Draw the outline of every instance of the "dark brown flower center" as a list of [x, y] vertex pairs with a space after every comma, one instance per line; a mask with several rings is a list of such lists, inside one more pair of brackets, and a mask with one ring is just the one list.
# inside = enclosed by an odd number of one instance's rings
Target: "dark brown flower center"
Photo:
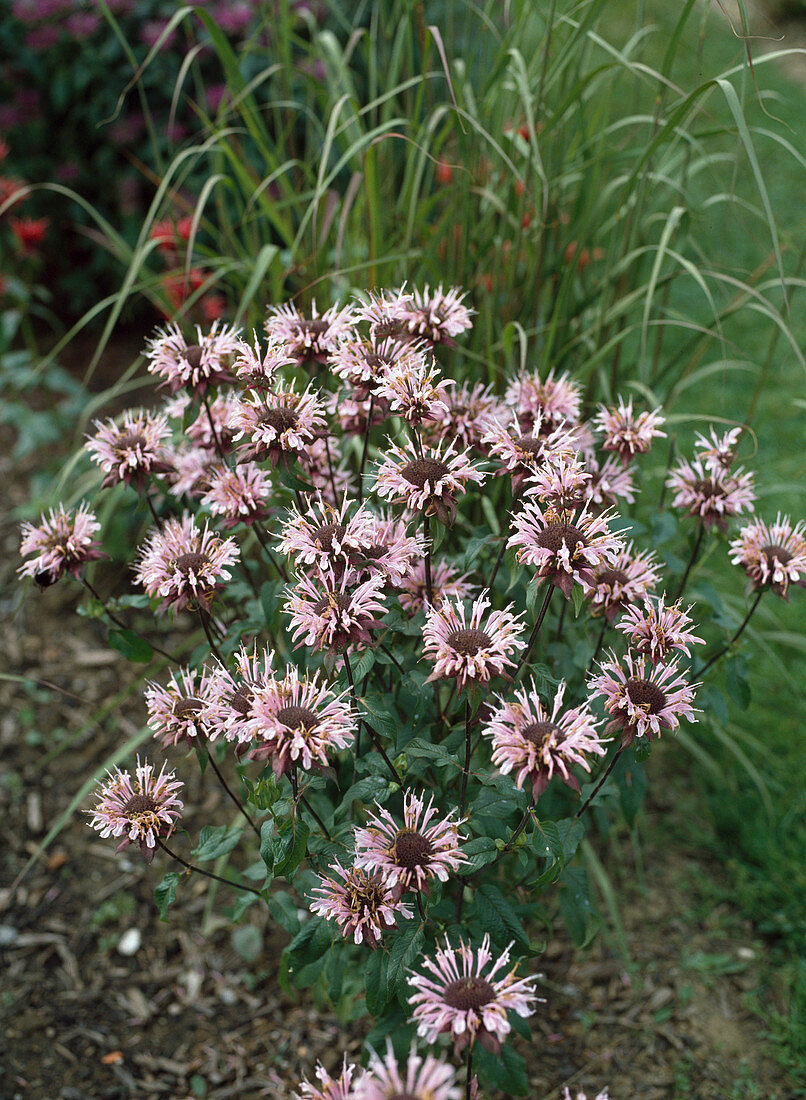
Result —
[[348, 612], [351, 607], [351, 598], [347, 595], [341, 595], [337, 596], [331, 594], [321, 599], [315, 603], [313, 609], [316, 614], [321, 615], [330, 610], [335, 610], [339, 612]]
[[123, 815], [129, 815], [142, 814], [156, 811], [158, 807], [154, 799], [148, 795], [140, 794], [135, 794], [127, 801], [122, 810]]
[[408, 870], [424, 865], [432, 854], [432, 846], [430, 841], [419, 833], [412, 830], [401, 830], [397, 836], [394, 849], [394, 857], [397, 864]]
[[389, 1098], [389, 1100], [421, 1100], [415, 1094], [408, 1092], [395, 1092]]
[[325, 552], [329, 553], [333, 551], [333, 547], [334, 539], [340, 542], [344, 537], [346, 529], [344, 525], [340, 524], [327, 524], [314, 529], [312, 533], [313, 540], [318, 543]]
[[393, 361], [392, 356], [388, 355], [383, 355], [375, 353], [370, 353], [365, 355], [365, 362], [372, 372], [376, 374], [380, 374], [388, 367], [392, 365]]
[[382, 339], [399, 335], [405, 331], [405, 324], [396, 318], [377, 322], [374, 327], [374, 332], [376, 336]]
[[587, 542], [585, 537], [576, 526], [566, 523], [556, 523], [548, 526], [538, 532], [536, 537], [538, 545], [556, 554], [560, 552], [565, 543], [572, 557], [578, 545], [586, 548]]
[[780, 564], [786, 566], [792, 559], [792, 553], [779, 545], [775, 544], [769, 544], [761, 547], [760, 552], [766, 560], [769, 569], [773, 571], [776, 560]]
[[659, 714], [666, 704], [666, 695], [654, 682], [640, 678], [630, 678], [626, 685], [626, 693], [632, 703], [649, 714]]
[[314, 335], [320, 335], [328, 330], [330, 322], [321, 318], [315, 318], [313, 319], [301, 319], [299, 323], [299, 330], [304, 333], [307, 332]]
[[448, 643], [455, 651], [464, 655], [475, 656], [480, 649], [488, 647], [492, 644], [492, 640], [486, 632], [475, 629], [463, 629], [451, 633], [447, 638]]
[[719, 499], [726, 496], [725, 488], [712, 477], [704, 479], [699, 479], [694, 482], [693, 488], [695, 492], [705, 498]]
[[186, 348], [185, 354], [185, 358], [191, 369], [198, 370], [201, 365], [203, 353], [203, 348], [199, 345], [191, 345]]
[[465, 1011], [472, 1009], [478, 1009], [495, 1000], [495, 991], [492, 985], [482, 977], [466, 977], [451, 982], [444, 988], [443, 999], [450, 1007]]
[[616, 569], [604, 569], [596, 575], [597, 584], [601, 586], [605, 585], [612, 589], [619, 585], [625, 585], [628, 581], [628, 577], [622, 570]]
[[420, 458], [406, 465], [400, 472], [402, 477], [411, 484], [420, 489], [424, 488], [427, 481], [433, 489], [437, 481], [449, 474], [447, 465], [435, 459], [429, 458]]
[[306, 732], [313, 728], [317, 724], [317, 719], [315, 715], [310, 709], [293, 705], [281, 708], [277, 711], [276, 716], [279, 723], [289, 730], [294, 730], [303, 727]]
[[119, 435], [115, 444], [114, 449], [117, 454], [122, 454], [128, 451], [146, 447], [146, 442], [145, 437], [141, 431], [133, 429], [127, 429]]
[[298, 417], [296, 412], [291, 409], [284, 407], [274, 408], [264, 410], [260, 417], [260, 423], [267, 425], [272, 428], [279, 434], [294, 428], [298, 422]]
[[202, 699], [192, 697], [182, 698], [176, 700], [173, 707], [173, 715], [178, 718], [184, 719], [196, 716], [202, 711], [204, 705]]
[[202, 568], [209, 563], [206, 555], [198, 552], [190, 552], [178, 556], [175, 561], [175, 568], [184, 575], [186, 575], [192, 572], [197, 575]]
[[560, 730], [557, 724], [550, 722], [535, 722], [527, 725], [520, 731], [523, 738], [532, 744], [540, 748], [547, 744], [552, 734], [559, 734]]
[[514, 441], [516, 446], [520, 451], [528, 454], [537, 460], [542, 457], [544, 449], [542, 441], [533, 435], [525, 435], [518, 438]]
[[244, 716], [248, 715], [250, 711], [253, 698], [253, 694], [250, 688], [245, 684], [240, 684], [230, 699], [230, 707], [238, 713]]

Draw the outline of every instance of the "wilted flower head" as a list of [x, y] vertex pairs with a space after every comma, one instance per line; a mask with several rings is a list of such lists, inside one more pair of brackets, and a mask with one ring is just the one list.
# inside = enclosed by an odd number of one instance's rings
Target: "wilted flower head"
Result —
[[429, 1055], [423, 1059], [412, 1046], [405, 1065], [399, 1065], [393, 1050], [391, 1040], [387, 1038], [387, 1052], [383, 1061], [375, 1051], [371, 1051], [368, 1069], [356, 1084], [354, 1094], [356, 1100], [448, 1100], [460, 1100], [463, 1091], [456, 1084], [454, 1069], [449, 1064], [440, 1061]]
[[737, 469], [733, 474], [720, 469], [706, 470], [698, 458], [690, 463], [682, 459], [671, 471], [666, 483], [674, 492], [672, 503], [674, 507], [685, 509], [690, 515], [699, 517], [708, 530], [715, 524], [722, 532], [727, 531], [729, 517], [752, 510], [755, 497], [752, 473]]
[[433, 448], [425, 448], [421, 456], [409, 440], [402, 449], [390, 441], [389, 452], [377, 470], [376, 491], [381, 497], [404, 505], [413, 511], [422, 512], [427, 516], [436, 516], [441, 523], [451, 526], [456, 518], [455, 495], [464, 491], [468, 481], [482, 483], [484, 474], [470, 461], [466, 450], [457, 454], [452, 444], [443, 452], [441, 443]]
[[530, 1016], [540, 999], [534, 993], [534, 978], [516, 978], [516, 966], [496, 980], [496, 974], [509, 965], [509, 947], [494, 961], [489, 935], [485, 935], [481, 947], [475, 950], [460, 939], [458, 948], [454, 948], [446, 937], [444, 948], [438, 946], [435, 959], [425, 958], [423, 964], [430, 974], [413, 974], [408, 983], [416, 991], [409, 999], [420, 1036], [430, 1043], [434, 1043], [440, 1033], [448, 1032], [453, 1040], [456, 1052], [478, 1041], [482, 1047], [498, 1055], [511, 1029], [506, 1012], [514, 1011], [523, 1018]]
[[347, 339], [340, 342], [330, 357], [329, 364], [334, 374], [354, 388], [356, 399], [362, 400], [377, 393], [378, 386], [382, 383], [389, 371], [407, 368], [409, 364], [419, 363], [423, 356], [422, 350], [417, 344], [404, 344], [391, 338], [379, 339], [371, 337], [365, 340]]
[[424, 652], [434, 663], [434, 670], [426, 682], [442, 678], [456, 677], [459, 689], [464, 689], [470, 681], [487, 683], [493, 676], [504, 676], [506, 668], [516, 666], [510, 655], [524, 647], [522, 615], [515, 615], [506, 610], [487, 612], [491, 602], [483, 595], [474, 601], [468, 617], [464, 603], [444, 601], [441, 606], [426, 609], [426, 623], [423, 630]]
[[573, 512], [556, 511], [550, 507], [544, 510], [533, 500], [529, 500], [513, 519], [512, 526], [513, 532], [506, 545], [517, 548], [517, 559], [535, 567], [537, 584], [548, 580], [560, 589], [569, 600], [574, 583], [579, 583], [587, 595], [596, 588], [595, 570], [612, 564], [621, 546], [620, 540], [609, 531], [608, 522], [613, 516], [609, 513], [592, 516], [586, 507], [575, 519]]
[[419, 425], [424, 421], [432, 421], [449, 410], [446, 401], [449, 387], [455, 384], [452, 380], [439, 378], [439, 369], [434, 360], [415, 348], [414, 353], [386, 369], [376, 388], [377, 396], [387, 403], [392, 412], [414, 425]]
[[703, 464], [707, 470], [718, 473], [729, 470], [733, 464], [737, 446], [744, 428], [738, 427], [729, 430], [720, 436], [711, 424], [709, 428], [710, 439], [700, 433], [697, 434], [694, 446], [698, 453], [697, 457]]
[[150, 597], [160, 596], [163, 610], [172, 605], [179, 609], [186, 607], [199, 607], [208, 612], [215, 591], [231, 578], [230, 566], [240, 557], [237, 545], [232, 539], [221, 539], [206, 526], [201, 530], [196, 528], [193, 517], [187, 513], [180, 519], [168, 519], [162, 528], [152, 532], [141, 549], [139, 560], [135, 568], [135, 579], [143, 586]]
[[769, 587], [779, 596], [788, 599], [788, 588], [790, 583], [806, 588], [806, 534], [802, 521], [793, 527], [788, 516], [783, 517], [779, 513], [774, 524], [768, 525], [757, 519], [740, 530], [739, 536], [730, 543], [730, 558], [733, 563], [741, 565], [753, 583], [754, 590]]
[[381, 874], [391, 887], [398, 887], [398, 896], [406, 890], [427, 890], [428, 879], [435, 877], [444, 882], [467, 861], [460, 851], [459, 842], [465, 838], [459, 831], [465, 819], [455, 820], [453, 809], [446, 818], [437, 818], [433, 795], [426, 806], [424, 797], [409, 791], [404, 794], [403, 827], [399, 826], [387, 810], [378, 804], [378, 814], [369, 812], [366, 826], [355, 830], [355, 865], [369, 872]]
[[331, 652], [340, 652], [348, 648], [363, 647], [371, 643], [371, 631], [383, 624], [373, 616], [375, 612], [387, 612], [382, 600], [383, 576], [375, 576], [357, 585], [349, 583], [346, 576], [337, 581], [331, 574], [315, 578], [302, 576], [295, 587], [288, 593], [288, 601], [284, 610], [291, 618], [291, 632], [298, 646], [303, 644], [318, 650], [327, 649]]
[[396, 313], [408, 333], [415, 337], [422, 337], [434, 344], [441, 343], [450, 347], [456, 346], [454, 338], [472, 327], [471, 310], [465, 306], [463, 300], [467, 294], [456, 287], [452, 287], [445, 293], [441, 283], [434, 291], [427, 284], [423, 289], [401, 290], [396, 306]]
[[154, 776], [154, 767], [146, 762], [141, 764], [138, 756], [134, 782], [129, 773], [116, 768], [114, 774], [108, 771], [108, 780], [98, 793], [98, 802], [89, 825], [105, 837], [124, 837], [116, 850], [121, 851], [134, 841], [138, 841], [141, 850], [149, 863], [153, 860], [158, 838], [167, 838], [173, 830], [175, 822], [181, 815], [183, 805], [176, 795], [183, 785], [181, 781], [175, 781], [173, 772], [166, 773], [164, 763], [159, 776]]
[[124, 415], [120, 426], [110, 419], [105, 424], [95, 420], [96, 434], [88, 439], [85, 446], [92, 460], [104, 470], [106, 475], [101, 486], [108, 487], [121, 481], [128, 484], [134, 480], [141, 489], [144, 479], [153, 474], [164, 473], [172, 469], [170, 454], [162, 442], [171, 436], [166, 418], [160, 414], [153, 414], [142, 411], [128, 410]]
[[645, 737], [649, 740], [660, 736], [662, 729], [678, 729], [681, 717], [695, 722], [693, 702], [695, 685], [689, 685], [679, 673], [676, 663], [651, 665], [644, 655], [635, 656], [628, 651], [621, 664], [612, 653], [610, 659], [601, 663], [601, 674], [592, 677], [588, 685], [592, 693], [603, 697], [605, 709], [613, 717], [604, 732], [622, 731], [622, 747], [632, 744], [635, 737]]
[[231, 358], [237, 352], [240, 331], [224, 324], [221, 328], [216, 320], [207, 334], [203, 333], [200, 327], [196, 326], [196, 342], [188, 342], [176, 324], [158, 332], [147, 342], [146, 353], [149, 373], [160, 375], [173, 394], [184, 387], [198, 395], [204, 395], [209, 388], [220, 381], [232, 381]]
[[148, 712], [148, 726], [166, 747], [181, 743], [190, 744], [193, 739], [205, 735], [205, 714], [217, 697], [217, 677], [204, 667], [199, 674], [188, 668], [183, 668], [171, 673], [168, 682], [164, 687], [149, 681], [145, 695]]
[[356, 1065], [348, 1064], [346, 1054], [344, 1057], [342, 1071], [338, 1078], [332, 1078], [321, 1064], [317, 1065], [316, 1074], [321, 1086], [314, 1085], [304, 1080], [300, 1083], [300, 1091], [293, 1094], [293, 1100], [351, 1100], [352, 1096], [351, 1087], [351, 1081], [356, 1069]]
[[213, 516], [219, 517], [227, 528], [243, 523], [250, 525], [269, 516], [268, 500], [271, 494], [271, 477], [255, 463], [245, 462], [234, 468], [219, 466], [208, 475], [207, 490], [201, 497], [201, 504], [208, 509]]
[[616, 455], [609, 455], [602, 464], [594, 454], [586, 454], [586, 467], [591, 477], [585, 487], [585, 495], [595, 508], [599, 510], [614, 506], [621, 497], [631, 504], [635, 499], [634, 477], [633, 468], [624, 465]]
[[570, 379], [566, 371], [556, 379], [552, 368], [545, 380], [541, 380], [538, 373], [522, 373], [506, 390], [505, 403], [514, 409], [523, 430], [529, 429], [539, 415], [548, 430], [565, 421], [569, 428], [578, 421], [581, 407], [581, 387]]
[[265, 352], [261, 349], [257, 334], [253, 333], [253, 345], [243, 340], [238, 340], [233, 359], [233, 368], [236, 376], [247, 388], [257, 390], [269, 390], [274, 383], [277, 372], [281, 367], [293, 365], [297, 361], [289, 352], [286, 344], [281, 340], [270, 338]]
[[617, 453], [626, 466], [638, 454], [649, 451], [654, 437], [666, 437], [659, 427], [666, 419], [659, 415], [660, 410], [634, 412], [632, 396], [626, 404], [619, 395], [617, 408], [612, 408], [602, 405], [594, 423], [606, 435], [602, 444], [603, 450]]
[[248, 758], [258, 760], [270, 759], [275, 773], [278, 777], [288, 772], [297, 764], [308, 771], [314, 766], [325, 767], [329, 764], [329, 755], [351, 745], [355, 737], [356, 719], [344, 694], [336, 695], [323, 683], [319, 683], [319, 674], [301, 677], [296, 666], [288, 666], [284, 678], [270, 677], [260, 684], [253, 684], [248, 718], [244, 722], [242, 736], [256, 742]]
[[504, 413], [499, 400], [492, 392], [491, 388], [480, 383], [465, 382], [446, 391], [444, 399], [445, 408], [435, 410], [434, 422], [426, 426], [430, 436], [436, 435], [447, 443], [455, 443], [457, 447], [481, 449], [483, 435], [489, 420]]
[[[457, 571], [445, 558], [431, 566], [431, 601], [433, 607], [439, 608], [446, 599], [456, 602], [464, 601], [472, 594], [472, 587], [467, 574], [459, 575]], [[425, 608], [427, 601], [427, 592], [425, 560], [420, 558], [414, 565], [411, 570], [401, 581], [401, 590], [398, 597], [401, 608], [410, 616]]]
[[278, 386], [274, 391], [264, 394], [252, 394], [238, 403], [231, 416], [230, 425], [235, 430], [234, 441], [249, 437], [249, 443], [243, 446], [243, 459], [269, 460], [276, 466], [281, 458], [295, 459], [326, 425], [321, 402], [310, 386], [301, 393], [297, 393], [293, 382], [289, 387]]
[[597, 732], [599, 722], [585, 705], [570, 709], [562, 710], [566, 684], [562, 680], [558, 686], [550, 713], [543, 705], [533, 679], [530, 691], [523, 687], [516, 690], [512, 701], [497, 696], [499, 704], [484, 724], [483, 734], [493, 739], [492, 762], [504, 775], [513, 772], [517, 788], [521, 789], [527, 779], [531, 782], [533, 798], [537, 799], [545, 790], [555, 772], [572, 790], [579, 791], [579, 781], [569, 769], [569, 765], [578, 764], [590, 772], [586, 754], [604, 755], [606, 751]]
[[94, 514], [82, 502], [75, 512], [65, 510], [62, 503], [55, 512], [52, 508], [48, 517], [42, 515], [38, 527], [26, 521], [21, 526], [22, 537], [20, 551], [22, 557], [31, 557], [17, 569], [21, 576], [30, 576], [43, 588], [57, 582], [67, 572], [79, 579], [81, 568], [85, 563], [104, 556], [93, 536], [101, 530]]
[[690, 648], [691, 644], [704, 644], [704, 640], [693, 634], [689, 628], [693, 625], [689, 614], [691, 607], [684, 612], [679, 601], [666, 607], [665, 594], [655, 598], [647, 596], [642, 606], [626, 606], [624, 616], [617, 626], [618, 630], [626, 635], [636, 651], [647, 655], [653, 664], [663, 660], [674, 648], [691, 657]]
[[633, 542], [620, 548], [613, 560], [595, 570], [594, 579], [595, 588], [591, 596], [592, 610], [595, 615], [602, 609], [609, 622], [613, 623], [621, 612], [628, 606], [643, 601], [650, 589], [655, 588], [661, 579], [658, 564], [652, 551], [634, 551]]
[[340, 309], [334, 306], [319, 315], [315, 300], [312, 304], [310, 317], [305, 316], [292, 304], [287, 303], [270, 309], [265, 325], [266, 331], [272, 340], [284, 344], [288, 355], [301, 364], [306, 361], [325, 363], [343, 338], [351, 333], [354, 320], [352, 308], [347, 306]]
[[397, 915], [410, 920], [413, 916], [413, 909], [400, 901], [399, 893], [394, 891], [385, 877], [378, 874], [369, 875], [359, 867], [345, 869], [337, 859], [331, 869], [331, 876], [319, 876], [319, 885], [311, 890], [314, 900], [310, 902], [310, 910], [328, 920], [336, 921], [344, 937], [351, 936], [356, 944], [366, 943], [372, 949], [377, 948], [385, 931], [395, 928]]

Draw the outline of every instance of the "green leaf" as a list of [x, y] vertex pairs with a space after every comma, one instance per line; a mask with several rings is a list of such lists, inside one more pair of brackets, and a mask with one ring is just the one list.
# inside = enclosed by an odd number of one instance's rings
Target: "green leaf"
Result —
[[589, 895], [587, 877], [582, 868], [566, 868], [561, 877], [564, 888], [560, 891], [560, 910], [573, 942], [578, 946], [583, 946], [589, 942], [594, 928], [594, 912]]
[[468, 863], [462, 867], [462, 872], [466, 874], [472, 874], [494, 861], [498, 854], [498, 848], [493, 838], [481, 836], [472, 839], [463, 845], [461, 849], [462, 853], [467, 859]]
[[586, 597], [582, 586], [578, 584], [574, 584], [571, 592], [575, 618], [578, 618]]
[[153, 658], [154, 650], [148, 642], [135, 633], [127, 629], [109, 628], [108, 640], [111, 647], [122, 654], [126, 659], [135, 663], [147, 663]]
[[267, 869], [271, 875], [273, 868], [275, 855], [273, 834], [274, 828], [272, 820], [266, 820], [261, 824], [260, 839], [260, 854]]
[[387, 1002], [385, 995], [387, 987], [386, 973], [388, 964], [388, 957], [383, 950], [377, 949], [371, 953], [364, 965], [365, 998], [367, 1010], [371, 1015], [376, 1017], [380, 1016]]
[[460, 770], [462, 766], [442, 745], [436, 745], [419, 738], [415, 738], [407, 744], [405, 750], [407, 756], [428, 759], [436, 766], [452, 766]]
[[285, 822], [278, 831], [274, 871], [275, 875], [289, 877], [296, 869], [305, 857], [310, 829], [306, 823], [297, 818], [293, 826], [289, 822]]
[[498, 944], [503, 944], [513, 939], [525, 950], [530, 950], [529, 938], [513, 908], [496, 885], [484, 884], [477, 889], [474, 900], [475, 906], [482, 924], [490, 933], [492, 940]]
[[389, 787], [389, 782], [383, 775], [370, 775], [359, 780], [349, 788], [342, 798], [335, 814], [336, 820], [348, 814], [353, 802], [358, 801], [367, 802], [379, 799], [381, 795], [385, 795]]
[[155, 888], [154, 895], [161, 921], [167, 920], [167, 909], [176, 899], [176, 886], [182, 876], [177, 872], [167, 872], [160, 882]]
[[473, 1067], [478, 1074], [481, 1085], [491, 1093], [499, 1091], [507, 1096], [525, 1096], [529, 1090], [525, 1060], [513, 1050], [509, 1044], [504, 1044], [499, 1057], [487, 1051], [477, 1043], [474, 1048]]
[[192, 853], [197, 862], [201, 862], [213, 860], [232, 851], [237, 846], [243, 830], [240, 826], [236, 826], [229, 830], [224, 824], [220, 826], [204, 826], [200, 832], [199, 843]]
[[424, 932], [422, 926], [416, 920], [406, 922], [399, 934], [395, 937], [390, 950], [386, 972], [386, 1003], [390, 1002], [397, 996], [403, 985], [407, 973], [414, 963], [421, 950], [424, 940]]
[[751, 700], [751, 692], [749, 682], [747, 678], [747, 659], [743, 656], [738, 654], [728, 658], [726, 662], [726, 683], [730, 697], [736, 701], [742, 710], [746, 710]]

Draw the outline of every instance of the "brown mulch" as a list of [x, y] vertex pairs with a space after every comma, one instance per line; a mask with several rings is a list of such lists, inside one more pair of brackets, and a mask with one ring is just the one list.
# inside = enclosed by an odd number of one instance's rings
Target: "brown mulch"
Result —
[[[152, 891], [164, 872], [158, 859], [150, 869], [133, 849], [115, 857], [113, 843], [100, 840], [77, 812], [43, 854], [37, 852], [44, 835], [88, 777], [123, 740], [143, 725], [144, 706], [139, 688], [99, 721], [97, 712], [140, 671], [104, 647], [102, 626], [74, 614], [79, 590], [70, 582], [21, 597], [13, 575], [19, 559], [17, 526], [7, 514], [1, 520], [0, 641], [7, 672], [61, 688], [0, 681], [0, 957], [2, 961], [0, 1095], [5, 1100], [226, 1099], [285, 1098], [318, 1059], [334, 1070], [344, 1051], [357, 1058], [365, 1028], [361, 1023], [342, 1027], [329, 1009], [317, 1009], [307, 996], [283, 992], [275, 974], [284, 936], [257, 905], [247, 912], [261, 936], [262, 952], [249, 965], [235, 950], [219, 908], [231, 900], [220, 895], [209, 906], [207, 884], [198, 878], [182, 881], [180, 902], [159, 922]], [[528, 1059], [532, 1097], [558, 1100], [566, 1083], [592, 1095], [608, 1084], [613, 1100], [675, 1100], [679, 1097], [718, 1100], [756, 1095], [741, 1084], [752, 1080], [766, 1100], [786, 1100], [788, 1089], [746, 1001], [759, 985], [765, 949], [751, 927], [727, 906], [708, 911], [701, 882], [721, 873], [701, 852], [645, 848], [646, 884], [640, 887], [630, 846], [613, 839], [601, 856], [615, 878], [632, 963], [625, 962], [610, 932], [585, 952], [573, 951], [558, 924], [540, 960], [547, 1002], [532, 1019], [532, 1044], [515, 1040]], [[227, 819], [217, 791], [196, 776], [185, 792], [188, 826], [194, 835], [203, 823]], [[12, 481], [10, 459], [0, 456], [0, 479], [10, 484], [11, 508], [24, 501], [25, 486]], [[655, 793], [648, 812], [663, 821], [675, 812], [671, 791], [662, 806]], [[10, 888], [31, 856], [34, 865], [12, 893]], [[664, 756], [655, 754], [651, 772], [660, 775]]]

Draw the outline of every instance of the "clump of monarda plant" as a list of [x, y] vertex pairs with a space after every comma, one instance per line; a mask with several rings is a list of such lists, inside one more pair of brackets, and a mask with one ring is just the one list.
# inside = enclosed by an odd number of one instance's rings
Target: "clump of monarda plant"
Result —
[[[281, 981], [299, 988], [314, 985], [344, 1016], [372, 1016], [365, 1068], [345, 1063], [336, 1078], [320, 1067], [297, 1095], [332, 1100], [449, 1100], [486, 1090], [525, 1095], [524, 1059], [512, 1049], [513, 1031], [526, 1041], [529, 1017], [542, 1009], [534, 922], [539, 911], [549, 933], [557, 910], [579, 944], [595, 931], [595, 909], [575, 853], [595, 812], [637, 813], [635, 777], [655, 740], [698, 718], [697, 688], [716, 662], [735, 646], [765, 591], [785, 598], [806, 576], [804, 525], [750, 518], [730, 541], [730, 559], [746, 571], [753, 599], [732, 637], [719, 638], [690, 585], [707, 539], [718, 539], [753, 508], [753, 476], [734, 465], [742, 430], [697, 437], [695, 452], [659, 478], [651, 447], [664, 434], [662, 409], [638, 408], [633, 396], [588, 409], [571, 373], [522, 370], [496, 383], [459, 375], [456, 345], [473, 320], [461, 291], [425, 288], [382, 292], [322, 311], [285, 304], [269, 308], [263, 336], [216, 324], [206, 331], [171, 325], [147, 342], [147, 364], [165, 397], [162, 408], [97, 422], [85, 449], [98, 471], [98, 494], [118, 485], [150, 509], [128, 562], [133, 590], [105, 603], [91, 577], [103, 537], [89, 501], [24, 526], [21, 574], [47, 586], [68, 574], [86, 585], [116, 647], [146, 660], [155, 648], [171, 660], [164, 677], [146, 686], [144, 704], [158, 762], [138, 761], [134, 775], [117, 768], [102, 785], [89, 823], [103, 835], [184, 870], [167, 872], [155, 892], [163, 918], [190, 871], [222, 881], [240, 897], [229, 916], [238, 921], [249, 903], [263, 903], [291, 936], [281, 962]], [[241, 825], [206, 824], [195, 846], [181, 823], [180, 779], [195, 757], [236, 808]], [[661, 543], [679, 540], [672, 574], [644, 536], [666, 495]], [[200, 643], [187, 664], [174, 660], [159, 633], [164, 622]], [[144, 595], [155, 619], [144, 628]]]

